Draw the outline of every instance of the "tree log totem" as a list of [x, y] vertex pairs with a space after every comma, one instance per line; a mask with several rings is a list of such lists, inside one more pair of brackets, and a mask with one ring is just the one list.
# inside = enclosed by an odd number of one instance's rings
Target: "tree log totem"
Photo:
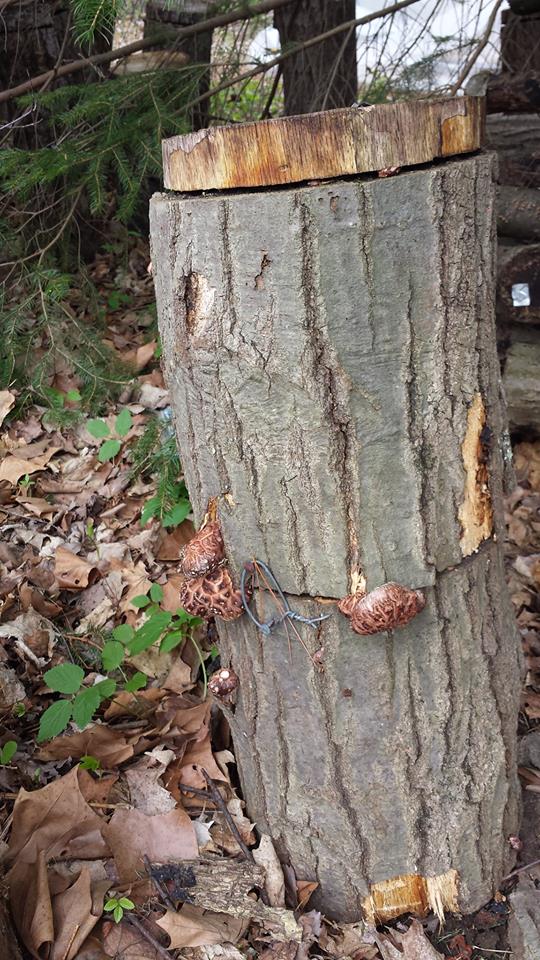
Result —
[[[236, 703], [228, 711], [247, 810], [261, 832], [268, 833], [300, 879], [319, 881], [318, 906], [339, 919], [386, 918], [410, 910], [475, 909], [489, 898], [513, 860], [509, 837], [517, 832], [519, 815], [515, 752], [520, 666], [516, 629], [504, 579], [502, 485], [507, 448], [494, 329], [495, 259], [493, 160], [462, 134], [463, 100], [450, 116], [448, 103], [439, 117], [439, 132], [449, 118], [454, 142], [416, 168], [394, 169], [413, 138], [426, 149], [432, 131], [431, 106], [415, 102], [416, 124], [397, 135], [386, 106], [369, 118], [370, 129], [380, 121], [380, 135], [374, 146], [382, 176], [366, 173], [324, 181], [305, 175], [309, 183], [205, 194], [173, 193], [154, 196], [151, 212], [153, 260], [164, 361], [185, 475], [198, 523], [215, 497], [229, 567], [237, 584], [245, 561], [262, 558], [278, 580], [290, 607], [306, 617], [329, 616], [313, 628], [300, 623], [263, 635], [248, 617], [218, 624], [222, 664], [239, 678]], [[363, 583], [369, 592], [390, 581], [419, 593], [410, 621], [399, 628], [361, 636], [336, 604]], [[267, 592], [255, 589], [251, 605], [261, 621], [268, 618]], [[197, 168], [198, 148], [190, 139], [181, 163]], [[228, 185], [235, 169], [233, 150], [224, 160]], [[340, 149], [338, 139], [320, 141], [320, 152]], [[272, 142], [272, 120], [263, 128], [264, 143]], [[318, 155], [312, 142], [305, 155]]]

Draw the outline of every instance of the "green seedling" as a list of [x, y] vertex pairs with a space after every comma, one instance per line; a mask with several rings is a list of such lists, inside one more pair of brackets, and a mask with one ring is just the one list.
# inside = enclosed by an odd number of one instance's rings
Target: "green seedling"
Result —
[[10, 740], [3, 745], [0, 751], [0, 765], [5, 766], [9, 765], [11, 761], [17, 750], [17, 745], [16, 741]]
[[119, 923], [122, 919], [125, 911], [132, 910], [135, 908], [135, 903], [126, 897], [122, 897], [118, 898], [113, 896], [106, 901], [104, 905], [104, 912], [111, 912], [115, 922]]
[[98, 459], [101, 463], [112, 459], [120, 452], [122, 444], [121, 441], [126, 436], [130, 429], [132, 424], [132, 415], [128, 409], [124, 408], [116, 417], [114, 428], [112, 433], [107, 423], [103, 419], [99, 418], [89, 420], [86, 425], [89, 433], [95, 438], [102, 441], [98, 454]]

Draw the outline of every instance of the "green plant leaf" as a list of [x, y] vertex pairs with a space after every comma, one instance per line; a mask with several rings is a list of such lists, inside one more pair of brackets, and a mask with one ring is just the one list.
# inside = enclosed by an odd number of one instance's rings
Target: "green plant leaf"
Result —
[[133, 656], [144, 651], [160, 638], [172, 619], [172, 614], [167, 611], [158, 611], [137, 630], [133, 638], [128, 645], [128, 649]]
[[171, 510], [165, 513], [162, 519], [162, 524], [164, 527], [175, 526], [179, 525], [184, 521], [191, 511], [191, 505], [190, 501], [182, 501], [182, 502], [175, 504]]
[[72, 663], [67, 662], [52, 668], [45, 673], [43, 678], [48, 687], [53, 691], [68, 694], [76, 693], [80, 689], [84, 676], [84, 672], [81, 667]]
[[122, 920], [123, 914], [123, 908], [122, 908], [119, 903], [115, 908], [113, 912], [113, 916], [116, 923], [118, 923]]
[[134, 692], [145, 687], [148, 681], [147, 677], [144, 673], [140, 672], [136, 672], [125, 685], [124, 689], [129, 692]]
[[165, 636], [160, 645], [160, 653], [168, 653], [174, 649], [186, 639], [185, 631], [173, 631]]
[[150, 599], [145, 595], [138, 595], [131, 599], [132, 605], [138, 609], [142, 609], [146, 607], [150, 604]]
[[9, 764], [17, 750], [17, 743], [13, 740], [8, 740], [3, 746], [0, 752], [0, 763], [4, 765]]
[[110, 431], [108, 425], [101, 419], [90, 419], [86, 425], [88, 432], [97, 439], [102, 439], [109, 436]]
[[74, 698], [73, 705], [73, 719], [79, 728], [83, 729], [89, 724], [100, 704], [101, 700], [100, 694], [96, 684], [83, 690]]
[[105, 643], [102, 650], [102, 664], [105, 671], [118, 669], [124, 658], [125, 650], [124, 646], [119, 640], [110, 640]]
[[163, 598], [163, 590], [160, 584], [156, 583], [153, 583], [150, 589], [150, 596], [151, 600], [155, 603], [159, 603]]
[[112, 634], [115, 640], [119, 641], [124, 644], [131, 640], [135, 632], [132, 626], [128, 624], [121, 624], [113, 629]]
[[115, 898], [109, 898], [111, 899], [107, 900], [104, 906], [104, 911], [109, 912], [113, 911], [117, 906], [119, 901]]
[[104, 442], [100, 448], [98, 455], [98, 461], [102, 463], [112, 459], [117, 455], [121, 448], [121, 444], [119, 440], [113, 439], [109, 439]]
[[99, 759], [91, 755], [84, 755], [79, 762], [79, 767], [87, 770], [96, 771], [100, 768], [101, 764]]
[[121, 897], [118, 902], [121, 907], [125, 910], [135, 909], [135, 905], [133, 901], [126, 897]]
[[66, 392], [66, 399], [71, 402], [79, 402], [82, 398], [80, 393], [77, 389], [73, 389]]
[[37, 742], [42, 742], [47, 739], [53, 738], [65, 730], [71, 718], [73, 706], [72, 701], [67, 699], [61, 699], [50, 705], [41, 716], [40, 721]]
[[132, 425], [132, 416], [130, 411], [125, 407], [117, 416], [115, 422], [115, 432], [120, 437], [124, 437], [129, 431]]
[[100, 700], [105, 699], [113, 695], [116, 689], [116, 681], [110, 678], [107, 678], [94, 684], [94, 688], [99, 692]]
[[140, 521], [141, 526], [145, 526], [149, 520], [156, 516], [160, 510], [160, 499], [157, 497], [152, 497], [147, 500], [142, 509]]

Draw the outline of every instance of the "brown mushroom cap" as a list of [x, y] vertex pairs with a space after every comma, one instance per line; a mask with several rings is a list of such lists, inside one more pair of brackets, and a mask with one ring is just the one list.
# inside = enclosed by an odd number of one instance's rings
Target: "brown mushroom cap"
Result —
[[233, 620], [241, 616], [244, 611], [240, 591], [235, 588], [229, 571], [226, 566], [220, 566], [210, 571], [205, 575], [186, 580], [183, 584], [180, 591], [180, 604], [190, 614], [208, 619], [215, 616], [227, 621]]
[[412, 590], [393, 582], [389, 582], [366, 594], [356, 594], [345, 598], [337, 605], [341, 612], [350, 618], [352, 629], [360, 635], [369, 635], [402, 627], [417, 615], [424, 607], [426, 602], [424, 594], [420, 591]]
[[216, 568], [225, 558], [223, 541], [218, 521], [211, 521], [199, 530], [192, 539], [183, 548], [180, 553], [180, 569], [186, 578], [199, 577]]

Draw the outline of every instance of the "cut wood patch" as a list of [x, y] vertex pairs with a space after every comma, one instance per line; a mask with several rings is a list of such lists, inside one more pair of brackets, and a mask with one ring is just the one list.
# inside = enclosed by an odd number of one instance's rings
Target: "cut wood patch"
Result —
[[477, 550], [481, 542], [491, 537], [493, 529], [493, 513], [484, 445], [482, 436], [486, 422], [486, 413], [481, 393], [476, 393], [468, 410], [466, 431], [462, 446], [462, 452], [465, 475], [464, 498], [459, 511], [459, 519], [462, 529], [460, 543], [463, 556], [469, 556]]
[[164, 185], [167, 189], [186, 191], [264, 186], [344, 176], [427, 163], [436, 158], [471, 152], [480, 148], [483, 134], [484, 97], [464, 97], [450, 99], [413, 101], [376, 105], [365, 108], [345, 108], [298, 116], [210, 128], [171, 138], [163, 142]]
[[444, 873], [433, 877], [424, 877], [418, 874], [402, 875], [372, 885], [370, 893], [362, 904], [366, 920], [370, 923], [379, 923], [387, 921], [409, 912], [421, 917], [425, 916], [429, 911], [433, 911], [442, 922], [445, 911], [459, 913], [458, 896], [458, 872], [452, 869]]

